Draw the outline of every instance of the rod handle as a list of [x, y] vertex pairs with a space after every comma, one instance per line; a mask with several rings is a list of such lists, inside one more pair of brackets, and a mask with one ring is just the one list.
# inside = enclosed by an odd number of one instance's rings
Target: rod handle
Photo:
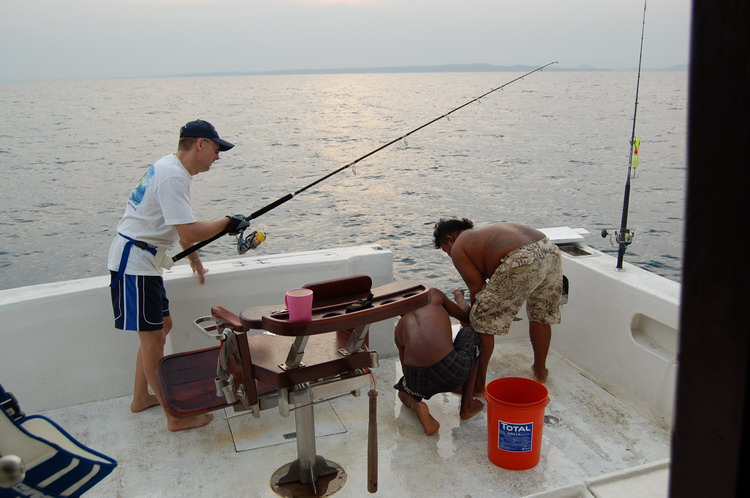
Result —
[[376, 493], [378, 486], [378, 462], [377, 419], [377, 403], [376, 405], [377, 392], [374, 388], [368, 392], [369, 402], [369, 414], [368, 437], [368, 461], [367, 465], [368, 475], [368, 481], [367, 488], [369, 493]]

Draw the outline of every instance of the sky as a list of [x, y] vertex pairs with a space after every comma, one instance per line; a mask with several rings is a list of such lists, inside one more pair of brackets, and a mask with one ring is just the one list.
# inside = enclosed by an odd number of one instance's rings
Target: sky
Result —
[[[563, 69], [586, 65], [602, 68], [621, 69], [637, 68], [644, 9], [644, 0], [22, 0], [0, 0], [0, 81], [69, 80], [149, 77], [162, 75], [314, 69], [357, 68], [478, 63], [539, 66], [556, 60]], [[649, 0], [646, 8], [643, 68], [663, 68], [689, 62], [690, 0]]]

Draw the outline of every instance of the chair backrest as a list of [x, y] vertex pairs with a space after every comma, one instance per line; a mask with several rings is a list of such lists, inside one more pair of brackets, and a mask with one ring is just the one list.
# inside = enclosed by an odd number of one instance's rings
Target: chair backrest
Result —
[[366, 275], [357, 275], [348, 277], [313, 283], [302, 286], [313, 291], [313, 308], [335, 305], [341, 303], [354, 301], [367, 298], [370, 293], [372, 282], [371, 278]]
[[[336, 279], [308, 284], [302, 286], [313, 291], [313, 308], [329, 306], [360, 300], [371, 296], [372, 279], [366, 275], [357, 275], [349, 277]], [[347, 342], [353, 330], [354, 329], [343, 329], [335, 332], [340, 341]], [[365, 341], [365, 347], [369, 347], [369, 336]]]

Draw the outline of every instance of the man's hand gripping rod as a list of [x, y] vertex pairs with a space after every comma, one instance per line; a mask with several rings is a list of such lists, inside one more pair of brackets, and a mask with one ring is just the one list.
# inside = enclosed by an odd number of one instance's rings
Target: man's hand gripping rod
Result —
[[[237, 250], [240, 255], [245, 253], [250, 249], [254, 249], [267, 239], [266, 234], [260, 231], [253, 231], [245, 237], [244, 232], [249, 226], [249, 220], [261, 215], [257, 213], [265, 212], [265, 208], [247, 217], [240, 215], [228, 216], [230, 221], [225, 229], [208, 239], [196, 244], [172, 257], [172, 261], [175, 262], [185, 257], [226, 234], [236, 236], [237, 240]], [[230, 228], [233, 224], [235, 228]]]

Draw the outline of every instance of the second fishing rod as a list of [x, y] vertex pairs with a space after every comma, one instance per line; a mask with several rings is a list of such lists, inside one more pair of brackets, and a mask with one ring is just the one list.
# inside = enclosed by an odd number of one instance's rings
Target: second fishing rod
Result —
[[[445, 118], [463, 108], [534, 73], [539, 72], [558, 61], [553, 61], [521, 75], [472, 99], [386, 143], [365, 154], [301, 188], [278, 199], [245, 217], [244, 220], [248, 222], [255, 219], [292, 199], [299, 194], [309, 189], [335, 175], [355, 165], [361, 161], [379, 152], [440, 120]], [[243, 254], [249, 249], [257, 247], [265, 238], [265, 234], [258, 232], [253, 232], [245, 238], [243, 228], [237, 236], [237, 245], [238, 253]], [[229, 233], [224, 230], [215, 235], [186, 249], [171, 258], [175, 262]]]

